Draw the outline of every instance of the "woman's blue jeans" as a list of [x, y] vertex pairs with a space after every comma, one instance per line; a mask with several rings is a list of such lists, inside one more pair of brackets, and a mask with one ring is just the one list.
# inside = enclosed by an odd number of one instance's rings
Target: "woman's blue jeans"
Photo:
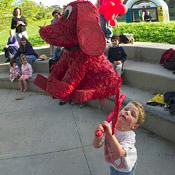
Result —
[[[38, 58], [36, 56], [32, 55], [28, 55], [26, 56], [28, 61], [28, 62], [32, 67], [32, 62], [36, 62], [34, 61]], [[20, 61], [21, 57], [19, 55], [16, 59], [16, 62], [19, 68], [21, 69], [21, 62]]]
[[109, 23], [109, 21], [104, 18], [104, 15], [100, 14], [100, 25], [103, 32], [106, 38], [109, 39], [111, 38], [113, 34], [112, 27]]

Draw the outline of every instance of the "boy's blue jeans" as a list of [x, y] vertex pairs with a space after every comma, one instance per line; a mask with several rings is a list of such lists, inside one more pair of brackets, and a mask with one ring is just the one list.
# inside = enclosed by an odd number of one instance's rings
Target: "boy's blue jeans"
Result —
[[126, 173], [124, 172], [120, 172], [116, 170], [116, 169], [111, 166], [110, 167], [110, 175], [135, 175], [136, 164], [136, 162], [134, 166], [131, 171], [131, 172]]

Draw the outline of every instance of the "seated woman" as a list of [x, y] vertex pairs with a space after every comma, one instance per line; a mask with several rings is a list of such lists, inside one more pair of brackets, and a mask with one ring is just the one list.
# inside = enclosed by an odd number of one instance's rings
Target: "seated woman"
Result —
[[14, 30], [10, 30], [9, 32], [10, 36], [8, 39], [7, 45], [5, 46], [3, 50], [5, 53], [5, 58], [6, 58], [8, 59], [4, 62], [9, 62], [11, 58], [15, 55], [19, 47], [16, 37], [14, 34]]
[[21, 57], [22, 54], [26, 55], [28, 62], [32, 67], [32, 62], [34, 62], [37, 58], [38, 60], [38, 55], [33, 48], [31, 44], [27, 39], [28, 38], [22, 37], [20, 41], [20, 46], [17, 52], [13, 58], [15, 61], [16, 59], [16, 62], [19, 68], [21, 69], [21, 65], [20, 61]]

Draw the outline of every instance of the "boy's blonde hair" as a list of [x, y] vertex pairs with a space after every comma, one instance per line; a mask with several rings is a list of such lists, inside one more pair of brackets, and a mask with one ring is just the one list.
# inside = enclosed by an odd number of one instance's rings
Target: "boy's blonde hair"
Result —
[[138, 120], [137, 122], [140, 126], [145, 120], [146, 115], [143, 105], [141, 103], [134, 101], [129, 102], [133, 104], [134, 104], [138, 110], [139, 112]]
[[27, 59], [26, 55], [22, 54], [21, 56], [20, 63], [23, 64], [24, 60], [28, 60]]

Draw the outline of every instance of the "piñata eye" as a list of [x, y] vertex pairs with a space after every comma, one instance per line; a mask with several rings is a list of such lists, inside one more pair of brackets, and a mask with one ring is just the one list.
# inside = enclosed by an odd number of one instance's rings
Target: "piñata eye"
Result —
[[65, 10], [63, 14], [63, 19], [68, 19], [72, 11], [72, 6], [68, 6]]

